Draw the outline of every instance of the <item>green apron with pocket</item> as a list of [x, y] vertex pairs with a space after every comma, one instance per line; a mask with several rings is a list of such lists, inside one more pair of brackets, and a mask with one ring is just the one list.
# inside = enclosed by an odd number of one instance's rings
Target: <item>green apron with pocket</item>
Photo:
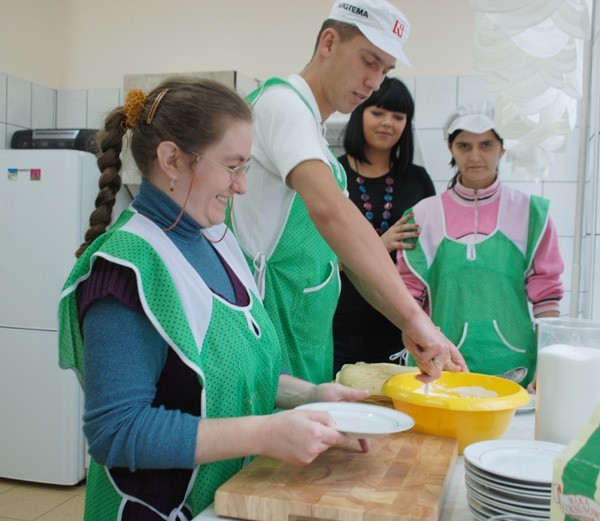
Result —
[[[282, 348], [283, 368], [294, 376], [317, 384], [333, 380], [333, 339], [332, 324], [341, 288], [338, 267], [338, 258], [314, 225], [300, 196], [295, 193], [286, 223], [281, 223], [282, 229], [279, 240], [271, 256], [260, 260], [247, 257], [248, 263], [264, 286], [264, 304], [277, 330]], [[314, 116], [311, 106], [296, 88], [279, 78], [270, 78], [247, 97], [253, 105], [264, 90], [273, 86], [283, 86], [294, 90]], [[346, 190], [346, 174], [332, 152], [330, 166], [341, 190]]]
[[[440, 196], [424, 203], [429, 206], [424, 222], [417, 221], [422, 228], [414, 250], [403, 250], [409, 269], [426, 284], [432, 320], [460, 350], [471, 372], [496, 375], [521, 366], [528, 367], [527, 375], [521, 385], [526, 386], [532, 380], [535, 373], [537, 354], [534, 330], [525, 287], [526, 275], [532, 264], [533, 256], [546, 228], [548, 215], [548, 200], [502, 187], [497, 227], [495, 231], [478, 242], [466, 244], [444, 235], [427, 243], [432, 236], [427, 231], [428, 225], [445, 231], [446, 225]], [[511, 222], [511, 214], [530, 215], [527, 222]], [[516, 205], [527, 205], [522, 212], [515, 211]], [[524, 227], [520, 234], [515, 232], [514, 227]], [[525, 241], [515, 240], [515, 236], [525, 237]], [[415, 206], [416, 218], [420, 213]], [[409, 357], [410, 365], [415, 362]]]

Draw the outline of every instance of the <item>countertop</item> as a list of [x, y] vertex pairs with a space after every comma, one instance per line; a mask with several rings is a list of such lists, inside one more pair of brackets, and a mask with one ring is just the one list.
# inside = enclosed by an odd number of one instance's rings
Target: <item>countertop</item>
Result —
[[[466, 487], [464, 477], [464, 460], [463, 456], [459, 456], [454, 467], [451, 480], [448, 489], [441, 516], [439, 521], [470, 521], [474, 519], [473, 515], [469, 512], [466, 496]], [[535, 415], [533, 411], [531, 412], [516, 414], [511, 422], [504, 436], [505, 439], [517, 439], [530, 440], [534, 439], [534, 421]], [[218, 516], [214, 510], [213, 505], [209, 505], [205, 510], [195, 517], [193, 521], [217, 521], [232, 520], [233, 518]]]

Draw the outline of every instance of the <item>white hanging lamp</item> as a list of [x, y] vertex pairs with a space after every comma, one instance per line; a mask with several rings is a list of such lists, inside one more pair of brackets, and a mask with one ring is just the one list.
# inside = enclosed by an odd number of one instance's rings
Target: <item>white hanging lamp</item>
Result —
[[576, 105], [582, 94], [583, 46], [581, 41], [590, 37], [591, 0], [469, 0], [475, 12], [474, 68], [486, 73], [488, 90], [496, 94], [496, 124], [506, 138], [507, 162], [511, 165], [513, 175], [529, 178], [541, 178], [547, 175], [552, 153], [564, 150], [567, 136], [573, 131], [576, 121]]

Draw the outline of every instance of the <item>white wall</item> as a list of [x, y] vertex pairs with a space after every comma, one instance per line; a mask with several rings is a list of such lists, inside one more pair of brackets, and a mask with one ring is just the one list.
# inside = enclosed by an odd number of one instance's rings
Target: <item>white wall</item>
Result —
[[[213, 0], [0, 0], [0, 71], [45, 86], [59, 89], [120, 88], [125, 74], [237, 70], [251, 77], [262, 79], [272, 75], [286, 75], [299, 71], [310, 58], [319, 27], [328, 14], [333, 0]], [[426, 76], [474, 74], [471, 64], [474, 14], [467, 0], [390, 0], [406, 13], [412, 25], [412, 32], [405, 50], [413, 65], [411, 69], [399, 63], [398, 72], [403, 76]]]
[[[236, 70], [263, 79], [271, 74], [284, 75], [299, 70], [309, 58], [320, 22], [328, 13], [331, 2], [327, 0], [305, 0], [299, 3], [280, 0], [258, 0], [254, 2], [235, 0], [125, 0], [0, 0], [0, 140], [0, 149], [10, 147], [10, 139], [15, 130], [27, 128], [98, 128], [106, 112], [122, 102], [123, 76], [127, 74], [211, 70]], [[425, 165], [439, 190], [443, 189], [450, 175], [448, 151], [442, 139], [441, 126], [446, 116], [457, 103], [486, 96], [485, 78], [471, 69], [473, 14], [467, 0], [392, 0], [408, 14], [414, 28], [406, 51], [415, 67], [409, 69], [400, 65], [394, 74], [405, 80], [414, 95], [417, 109], [415, 119]], [[555, 156], [549, 177], [541, 182], [522, 181], [503, 174], [504, 181], [527, 192], [551, 199], [551, 214], [556, 223], [566, 267], [563, 279], [567, 293], [562, 306], [562, 315], [569, 312], [574, 235], [576, 179], [579, 136], [577, 128], [569, 138], [566, 152]], [[597, 172], [600, 161], [600, 67], [596, 65], [588, 141], [590, 158], [586, 209], [581, 308], [600, 320], [600, 270], [593, 270], [600, 257], [600, 213], [589, 196], [600, 191]], [[596, 64], [600, 64], [600, 25], [597, 21], [594, 45]]]
[[58, 69], [58, 62], [60, 58], [58, 36], [59, 25], [57, 7], [60, 0], [0, 0], [0, 71], [7, 73], [14, 76], [49, 87], [56, 87], [58, 83], [57, 73]]
[[600, 186], [600, 0], [594, 0], [595, 6], [595, 29], [593, 37], [591, 99], [589, 129], [587, 134], [588, 142], [588, 165], [586, 177], [586, 185], [589, 189], [586, 199], [585, 225], [586, 231], [586, 256], [582, 259], [585, 275], [583, 283], [590, 290], [587, 299], [584, 303], [588, 311], [587, 316], [596, 320], [600, 320]]

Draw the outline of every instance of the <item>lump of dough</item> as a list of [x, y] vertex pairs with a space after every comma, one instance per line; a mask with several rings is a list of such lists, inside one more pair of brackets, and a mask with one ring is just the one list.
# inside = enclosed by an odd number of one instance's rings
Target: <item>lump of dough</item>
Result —
[[381, 388], [388, 379], [395, 375], [403, 373], [419, 371], [417, 367], [408, 367], [390, 363], [372, 363], [358, 362], [355, 364], [347, 364], [343, 366], [336, 376], [335, 382], [357, 389], [368, 389], [372, 395], [377, 395], [384, 396]]

